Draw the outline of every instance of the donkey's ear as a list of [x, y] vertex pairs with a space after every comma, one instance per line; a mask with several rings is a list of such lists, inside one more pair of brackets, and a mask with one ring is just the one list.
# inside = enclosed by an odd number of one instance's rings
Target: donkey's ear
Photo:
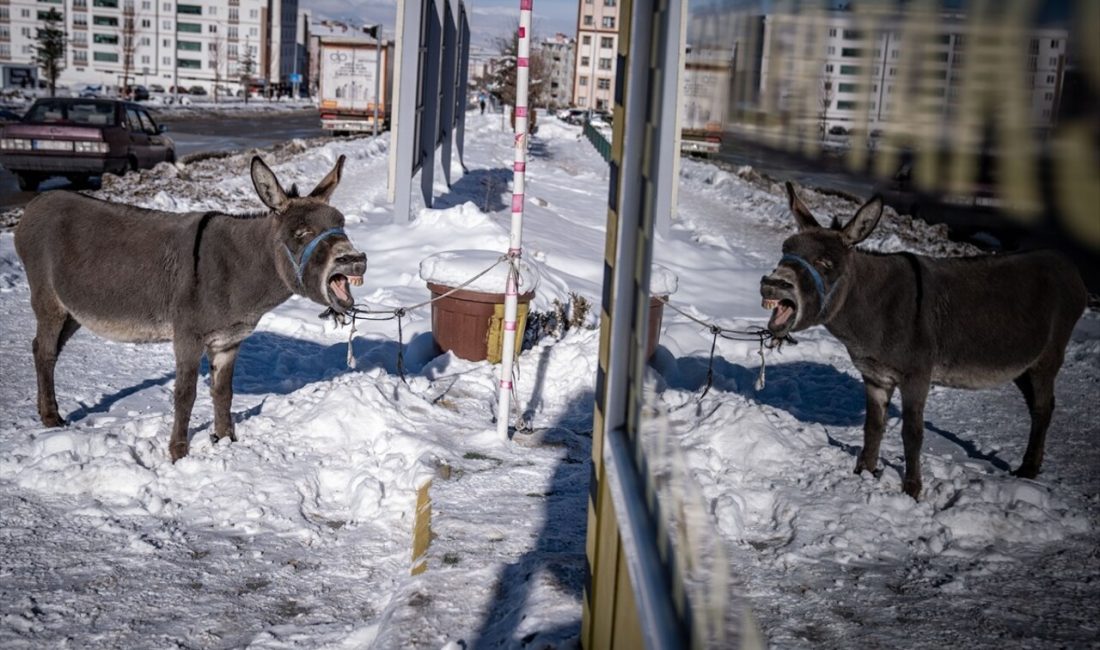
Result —
[[345, 155], [341, 155], [338, 159], [334, 168], [323, 178], [309, 195], [311, 198], [315, 198], [327, 203], [340, 181], [342, 173], [342, 168], [346, 159]]
[[254, 156], [251, 163], [251, 175], [255, 188], [260, 199], [265, 205], [276, 211], [282, 211], [287, 205], [288, 197], [272, 171], [259, 156]]
[[841, 230], [842, 237], [847, 245], [854, 246], [868, 237], [874, 229], [879, 221], [883, 212], [883, 202], [880, 196], [876, 195], [859, 208], [852, 220]]
[[820, 228], [820, 225], [808, 209], [799, 198], [796, 193], [793, 185], [790, 181], [786, 181], [786, 186], [789, 202], [789, 207], [796, 219], [799, 231]]

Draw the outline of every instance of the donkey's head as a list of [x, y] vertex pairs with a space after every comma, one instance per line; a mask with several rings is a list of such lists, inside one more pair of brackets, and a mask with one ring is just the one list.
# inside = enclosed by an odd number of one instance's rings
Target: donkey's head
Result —
[[831, 315], [830, 307], [839, 287], [845, 283], [850, 264], [852, 249], [872, 232], [881, 217], [883, 206], [881, 198], [876, 196], [860, 207], [853, 218], [842, 228], [835, 218], [830, 228], [823, 228], [797, 196], [792, 185], [789, 181], [786, 185], [791, 210], [798, 224], [799, 232], [786, 240], [782, 247], [783, 256], [774, 271], [761, 279], [762, 306], [773, 311], [767, 327], [774, 336], [782, 337], [789, 333], [827, 322]]
[[344, 314], [353, 304], [350, 285], [361, 285], [366, 268], [366, 256], [354, 248], [343, 231], [345, 219], [341, 212], [327, 204], [340, 180], [345, 157], [341, 155], [335, 166], [306, 197], [299, 196], [296, 185], [286, 193], [270, 168], [257, 155], [251, 162], [251, 177], [260, 199], [273, 212], [276, 254], [280, 274], [290, 290]]

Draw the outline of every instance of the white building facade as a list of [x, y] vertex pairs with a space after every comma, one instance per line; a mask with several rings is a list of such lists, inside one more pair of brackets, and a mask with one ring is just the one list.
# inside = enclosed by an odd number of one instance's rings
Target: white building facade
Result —
[[[215, 84], [238, 89], [245, 61], [251, 60], [253, 82], [287, 83], [294, 68], [294, 56], [304, 44], [284, 43], [300, 34], [297, 0], [0, 0], [0, 65], [4, 70], [2, 84], [19, 87], [26, 75], [40, 76], [34, 63], [37, 30], [45, 26], [44, 16], [51, 8], [63, 15], [60, 25], [67, 35], [64, 69], [58, 81], [59, 85], [101, 84], [109, 86], [132, 84], [191, 87], [198, 84], [209, 90]], [[127, 50], [131, 50], [130, 65], [126, 66]]]
[[615, 81], [615, 63], [619, 24], [619, 8], [617, 0], [579, 0], [577, 39], [573, 95], [573, 105], [582, 108], [611, 111], [613, 104]]

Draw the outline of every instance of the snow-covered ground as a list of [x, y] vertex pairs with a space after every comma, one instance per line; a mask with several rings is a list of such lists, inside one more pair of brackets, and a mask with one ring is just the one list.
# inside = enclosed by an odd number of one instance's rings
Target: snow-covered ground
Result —
[[[518, 406], [533, 430], [504, 443], [495, 436], [497, 367], [434, 354], [428, 310], [415, 311], [401, 323], [408, 384], [397, 374], [398, 322], [360, 322], [352, 346], [356, 369], [346, 364], [348, 332], [316, 317], [321, 307], [295, 298], [266, 316], [242, 349], [234, 384], [238, 443], [211, 445], [212, 402], [201, 385], [192, 420], [192, 455], [173, 465], [167, 455], [174, 367], [170, 345], [118, 345], [79, 331], [61, 356], [56, 375], [65, 429], [43, 429], [37, 421], [30, 344], [34, 329], [26, 280], [9, 232], [0, 235], [0, 642], [3, 647], [343, 647], [572, 647], [579, 633], [593, 397], [598, 339], [594, 308], [564, 333], [544, 335], [519, 357]], [[1100, 316], [1088, 312], [1078, 326], [1063, 369], [1043, 474], [1034, 482], [1008, 476], [1026, 446], [1026, 409], [1014, 386], [981, 393], [934, 389], [926, 412], [925, 495], [919, 504], [900, 493], [901, 446], [895, 402], [882, 452], [888, 466], [880, 479], [851, 474], [862, 435], [863, 388], [841, 345], [820, 328], [767, 357], [767, 386], [754, 390], [759, 362], [755, 343], [719, 340], [713, 387], [700, 399], [712, 336], [696, 322], [666, 309], [660, 347], [654, 360], [655, 407], [667, 413], [676, 458], [691, 480], [730, 563], [731, 577], [774, 647], [1083, 647], [1098, 642], [1100, 487]], [[496, 115], [467, 115], [467, 173], [436, 189], [436, 209], [396, 219], [385, 200], [386, 139], [291, 143], [264, 154], [284, 183], [312, 187], [342, 154], [349, 156], [344, 179], [331, 201], [347, 215], [347, 231], [370, 262], [358, 299], [374, 308], [416, 304], [429, 297], [419, 273], [421, 259], [448, 249], [506, 250], [510, 209], [511, 138]], [[778, 259], [779, 243], [794, 229], [780, 187], [746, 169], [734, 173], [689, 160], [683, 168], [678, 218], [658, 242], [657, 261], [678, 275], [672, 304], [702, 319], [736, 327], [762, 324], [757, 281]], [[606, 166], [575, 128], [545, 117], [530, 149], [524, 252], [542, 276], [532, 310], [548, 315], [575, 294], [599, 303], [608, 180]], [[242, 155], [104, 180], [101, 196], [174, 211], [260, 209]], [[889, 213], [868, 247], [966, 255], [936, 228]], [[425, 573], [410, 575], [416, 489], [431, 479], [432, 537]], [[854, 210], [842, 199], [806, 192], [805, 199], [822, 219]]]

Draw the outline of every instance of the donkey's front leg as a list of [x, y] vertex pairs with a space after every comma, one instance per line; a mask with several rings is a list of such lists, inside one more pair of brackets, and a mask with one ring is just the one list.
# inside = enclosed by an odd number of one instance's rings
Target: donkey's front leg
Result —
[[207, 357], [210, 362], [212, 379], [211, 384], [211, 392], [214, 410], [215, 432], [211, 437], [212, 442], [216, 443], [227, 436], [232, 443], [237, 441], [234, 424], [231, 415], [231, 407], [233, 395], [232, 383], [235, 365], [239, 350], [239, 343], [223, 348], [212, 346], [207, 346]]
[[864, 440], [863, 447], [855, 468], [855, 473], [859, 474], [866, 470], [877, 476], [881, 473], [877, 469], [878, 459], [881, 441], [884, 433], [888, 406], [894, 389], [893, 385], [887, 386], [881, 385], [875, 380], [865, 375], [863, 376], [866, 399], [866, 416], [864, 428]]
[[924, 428], [923, 411], [930, 386], [930, 378], [908, 379], [901, 387], [903, 419], [902, 434], [905, 462], [905, 474], [903, 482], [903, 491], [917, 501], [922, 491], [921, 464], [920, 458]]
[[174, 424], [170, 444], [170, 455], [173, 462], [187, 455], [189, 446], [188, 437], [189, 422], [196, 395], [196, 387], [202, 353], [201, 340], [197, 337], [191, 337], [177, 332], [174, 344], [176, 363], [176, 377], [174, 391]]

